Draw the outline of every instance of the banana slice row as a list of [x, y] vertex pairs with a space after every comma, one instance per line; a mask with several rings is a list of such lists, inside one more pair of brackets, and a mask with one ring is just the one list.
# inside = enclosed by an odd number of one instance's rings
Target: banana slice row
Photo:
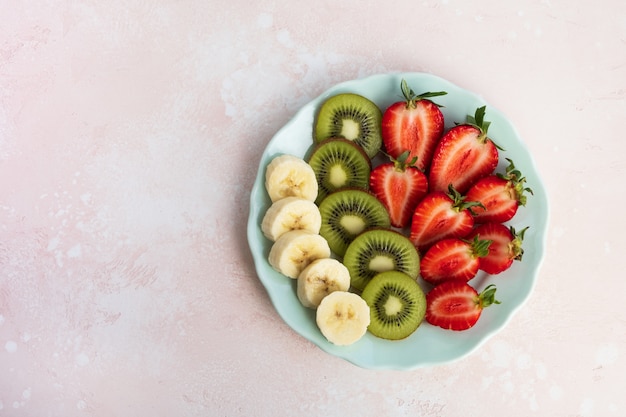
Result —
[[318, 193], [318, 184], [314, 171], [307, 162], [300, 158], [290, 155], [282, 155], [275, 158], [267, 165], [265, 186], [272, 203], [263, 217], [261, 228], [264, 235], [273, 243], [269, 252], [268, 261], [275, 270], [288, 277], [297, 280], [296, 289], [297, 296], [303, 306], [316, 310], [316, 322], [321, 332], [328, 341], [337, 345], [349, 345], [359, 340], [366, 332], [370, 322], [370, 313], [369, 306], [359, 295], [349, 292], [350, 284], [349, 270], [339, 261], [330, 257], [331, 251], [327, 240], [319, 234], [321, 223], [321, 216], [318, 206], [314, 203]]
[[265, 237], [274, 242], [270, 250], [268, 259], [270, 264], [274, 269], [290, 278], [297, 279], [301, 272], [312, 262], [317, 259], [330, 258], [330, 250], [327, 240], [318, 234], [322, 223], [319, 207], [313, 202], [317, 198], [318, 184], [314, 171], [304, 159], [288, 154], [284, 154], [276, 157], [270, 161], [266, 169], [266, 177], [265, 186], [272, 203], [262, 219], [261, 228]]

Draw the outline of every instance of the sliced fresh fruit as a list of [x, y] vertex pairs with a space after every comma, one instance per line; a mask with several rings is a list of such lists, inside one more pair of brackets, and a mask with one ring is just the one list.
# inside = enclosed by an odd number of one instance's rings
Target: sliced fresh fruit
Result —
[[316, 142], [333, 137], [341, 137], [353, 141], [363, 148], [367, 155], [371, 158], [377, 154], [382, 145], [382, 139], [380, 129], [382, 116], [382, 112], [374, 102], [360, 95], [351, 93], [343, 93], [332, 96], [325, 101], [320, 108], [315, 121], [314, 134]]
[[480, 269], [490, 274], [498, 274], [510, 268], [514, 261], [521, 261], [524, 253], [522, 246], [524, 235], [528, 227], [517, 232], [514, 227], [504, 225], [500, 223], [485, 223], [476, 226], [467, 238], [476, 238], [492, 240], [488, 255], [480, 259]]
[[347, 248], [343, 260], [350, 274], [352, 288], [362, 291], [370, 280], [378, 273], [393, 270], [402, 272], [414, 279], [418, 277], [420, 264], [419, 255], [415, 247], [407, 237], [397, 231], [379, 228], [365, 231], [356, 237]]
[[381, 338], [392, 340], [404, 339], [413, 333], [423, 321], [426, 309], [426, 299], [423, 291], [415, 279], [403, 273], [396, 271], [388, 271], [375, 275], [362, 292], [362, 297], [367, 303], [370, 309], [370, 324], [368, 330], [374, 335]]
[[422, 252], [426, 251], [432, 244], [441, 239], [455, 237], [463, 238], [471, 231], [474, 224], [474, 220], [470, 210], [480, 203], [469, 201], [450, 185], [448, 193], [438, 191], [432, 192], [425, 196], [417, 206], [412, 218], [411, 227], [409, 238], [418, 249]]
[[506, 168], [504, 173], [499, 173], [487, 176], [482, 178], [472, 185], [466, 194], [467, 198], [472, 201], [479, 201], [483, 207], [477, 208], [473, 211], [475, 223], [485, 223], [489, 222], [502, 223], [509, 221], [515, 216], [519, 206], [525, 206], [527, 198], [525, 192], [532, 194], [532, 189], [525, 187], [526, 178], [516, 169], [512, 160], [507, 158], [509, 164]]
[[390, 216], [391, 225], [398, 228], [403, 228], [409, 226], [415, 208], [428, 191], [428, 182], [425, 174], [415, 166], [416, 156], [409, 160], [409, 151], [405, 151], [397, 159], [391, 158], [391, 162], [384, 163], [377, 166], [371, 171], [369, 183], [371, 192], [385, 205]]
[[271, 247], [268, 258], [270, 265], [276, 270], [284, 275], [293, 279], [297, 279], [302, 270], [308, 266], [311, 262], [317, 259], [330, 257], [330, 249], [327, 241], [321, 235], [304, 230], [294, 230], [285, 233], [276, 240]]
[[348, 246], [354, 239], [358, 235], [367, 229], [378, 227], [388, 228], [390, 224], [388, 212], [382, 203], [373, 195], [366, 191], [358, 189], [343, 189], [328, 195], [319, 205], [322, 221], [320, 233], [328, 242], [332, 251], [339, 257], [343, 257]]
[[430, 247], [421, 259], [420, 270], [420, 274], [425, 281], [435, 285], [447, 280], [462, 280], [466, 282], [475, 277], [479, 269], [480, 259], [486, 256], [489, 252], [490, 240], [483, 240], [476, 237], [474, 239], [468, 240], [457, 238], [451, 238], [440, 240]]
[[300, 274], [297, 280], [297, 295], [302, 305], [308, 308], [317, 308], [324, 297], [335, 291], [348, 291], [350, 287], [350, 276], [348, 270], [342, 263], [335, 259], [331, 258], [323, 258], [312, 261]]
[[369, 178], [371, 170], [371, 160], [360, 146], [349, 140], [338, 138], [329, 138], [316, 145], [308, 159], [309, 164], [315, 173], [318, 184], [318, 194], [316, 201], [317, 205], [330, 193], [339, 189], [348, 187], [369, 189]]
[[483, 309], [488, 307], [493, 304], [500, 304], [500, 301], [495, 299], [496, 288], [493, 284], [486, 287], [480, 294], [471, 286], [466, 282], [462, 280], [453, 280], [443, 282], [430, 290], [426, 296], [427, 307], [425, 317], [426, 321], [431, 324], [442, 328], [456, 331], [460, 331], [468, 329], [474, 326], [481, 316]]
[[331, 293], [322, 299], [316, 311], [316, 322], [321, 332], [329, 342], [341, 346], [350, 345], [361, 339], [365, 334], [370, 323], [370, 310], [368, 305], [359, 295], [345, 291], [336, 291]]
[[271, 160], [266, 169], [265, 178], [265, 187], [272, 202], [291, 196], [299, 197], [313, 201], [317, 198], [318, 192], [318, 185], [314, 171], [308, 163], [301, 158], [291, 155], [286, 154], [275, 157]]
[[493, 173], [498, 164], [498, 149], [494, 143], [487, 135], [490, 122], [484, 120], [486, 106], [477, 109], [474, 116], [468, 116], [465, 124], [456, 125], [446, 132], [438, 143], [434, 153], [429, 173], [429, 184], [431, 191], [446, 191], [451, 183], [457, 191], [463, 194], [479, 179]]
[[384, 147], [387, 153], [395, 158], [399, 158], [402, 153], [408, 149], [410, 153], [409, 158], [417, 157], [416, 166], [423, 171], [427, 170], [438, 142], [441, 138], [444, 130], [444, 117], [438, 105], [432, 102], [430, 98], [448, 94], [444, 92], [428, 92], [417, 95], [408, 85], [406, 80], [401, 80], [401, 90], [405, 100], [394, 103], [387, 108], [383, 114], [381, 125], [381, 129]]
[[264, 235], [271, 241], [275, 241], [283, 234], [292, 230], [306, 230], [318, 234], [321, 226], [321, 214], [317, 205], [310, 200], [299, 197], [285, 197], [273, 203], [264, 215], [261, 226]]

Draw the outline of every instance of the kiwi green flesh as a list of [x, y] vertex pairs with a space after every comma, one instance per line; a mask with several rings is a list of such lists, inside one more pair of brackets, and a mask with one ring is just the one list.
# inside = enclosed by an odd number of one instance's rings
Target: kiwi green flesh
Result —
[[317, 142], [332, 137], [341, 137], [353, 141], [361, 147], [370, 158], [374, 157], [379, 151], [382, 145], [381, 126], [382, 112], [374, 102], [360, 95], [351, 93], [342, 93], [329, 98], [323, 103], [318, 112], [315, 124], [314, 135]]
[[368, 330], [374, 335], [384, 339], [395, 340], [404, 339], [413, 333], [423, 322], [426, 310], [426, 298], [423, 291], [415, 279], [403, 273], [396, 271], [389, 271], [378, 274], [372, 278], [363, 291], [361, 295], [370, 308], [370, 323]]
[[352, 188], [369, 189], [369, 179], [371, 171], [371, 160], [360, 146], [348, 140], [340, 138], [329, 138], [319, 143], [312, 152], [307, 161], [315, 173], [318, 183], [318, 196], [316, 200], [318, 204], [330, 193], [342, 188]]
[[333, 192], [323, 199], [319, 205], [322, 221], [319, 234], [327, 240], [330, 248], [337, 256], [343, 257], [349, 244], [359, 235], [366, 230], [379, 227], [386, 228], [390, 227], [389, 215], [383, 204], [374, 196], [366, 191], [352, 188], [348, 188]]
[[416, 248], [407, 237], [396, 231], [389, 229], [374, 229], [365, 232], [354, 239], [345, 250], [343, 261], [350, 274], [351, 280], [351, 286], [358, 290], [362, 291], [368, 283], [376, 274], [390, 270], [402, 272], [414, 279], [418, 277], [420, 269], [420, 257]]

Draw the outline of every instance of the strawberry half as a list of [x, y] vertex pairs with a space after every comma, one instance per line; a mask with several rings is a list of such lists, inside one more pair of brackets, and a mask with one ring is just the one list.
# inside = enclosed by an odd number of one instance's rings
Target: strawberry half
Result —
[[474, 326], [480, 317], [484, 308], [488, 307], [493, 304], [500, 304], [500, 301], [495, 299], [496, 288], [493, 284], [486, 287], [480, 294], [471, 286], [467, 283], [461, 280], [451, 280], [442, 283], [434, 287], [426, 296], [427, 305], [425, 319], [428, 323], [442, 328], [456, 331], [460, 331], [468, 329]]
[[490, 222], [503, 223], [513, 218], [517, 211], [519, 206], [524, 206], [526, 203], [526, 197], [525, 192], [532, 194], [532, 190], [528, 187], [524, 187], [526, 180], [522, 175], [520, 171], [516, 169], [512, 160], [507, 158], [509, 162], [504, 174], [501, 173], [490, 175], [479, 180], [468, 190], [466, 197], [471, 200], [481, 202], [483, 207], [476, 208], [473, 212], [476, 223], [485, 223]]
[[372, 170], [370, 176], [370, 190], [383, 204], [388, 209], [391, 225], [400, 228], [408, 227], [415, 208], [428, 191], [428, 184], [426, 175], [414, 165], [416, 161], [416, 156], [407, 162], [409, 155], [409, 151], [405, 151], [396, 159], [391, 158], [391, 162], [380, 164]]
[[467, 238], [472, 238], [487, 239], [493, 241], [489, 248], [489, 253], [484, 257], [480, 259], [479, 269], [491, 274], [498, 274], [508, 269], [515, 260], [521, 261], [524, 251], [522, 247], [523, 240], [527, 227], [518, 232], [514, 228], [498, 223], [485, 223], [475, 227]]
[[479, 269], [480, 259], [488, 254], [491, 241], [487, 240], [483, 240], [476, 237], [472, 240], [467, 240], [456, 238], [450, 238], [441, 240], [431, 246], [422, 258], [420, 262], [420, 273], [423, 279], [428, 282], [435, 285], [447, 280], [461, 280], [466, 282], [475, 277]]
[[383, 114], [381, 124], [381, 133], [386, 152], [394, 158], [398, 158], [406, 150], [410, 150], [410, 157], [417, 157], [416, 166], [423, 171], [427, 170], [437, 143], [441, 139], [444, 128], [444, 117], [437, 104], [433, 103], [429, 98], [448, 94], [444, 92], [426, 92], [417, 96], [409, 87], [406, 81], [402, 79], [401, 88], [405, 101], [396, 102], [389, 106]]
[[460, 193], [464, 193], [480, 178], [492, 174], [498, 164], [498, 149], [492, 140], [488, 138], [487, 133], [490, 122], [484, 120], [486, 106], [477, 109], [474, 116], [467, 116], [467, 123], [454, 126], [442, 137], [435, 150], [429, 172], [429, 184], [432, 191], [445, 191], [451, 183]]
[[411, 222], [411, 228], [409, 238], [420, 251], [424, 251], [437, 241], [445, 238], [458, 237], [462, 238], [472, 231], [474, 220], [470, 210], [480, 203], [468, 201], [450, 185], [448, 193], [437, 191], [428, 193], [420, 202], [415, 209]]

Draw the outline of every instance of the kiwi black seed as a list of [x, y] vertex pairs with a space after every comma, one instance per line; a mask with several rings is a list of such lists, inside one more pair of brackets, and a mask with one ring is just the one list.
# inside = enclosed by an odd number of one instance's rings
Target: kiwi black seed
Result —
[[392, 340], [404, 339], [413, 333], [424, 320], [426, 309], [426, 298], [423, 291], [415, 279], [401, 272], [395, 271], [387, 271], [375, 275], [366, 286], [361, 295], [370, 308], [370, 323], [368, 330], [374, 335], [381, 338]]
[[341, 137], [353, 141], [363, 148], [367, 155], [371, 158], [377, 154], [382, 145], [381, 127], [382, 113], [379, 107], [372, 101], [360, 95], [352, 93], [343, 93], [329, 97], [321, 106], [316, 117], [314, 132], [315, 141], [319, 142], [330, 137]]
[[371, 160], [360, 146], [351, 141], [341, 138], [329, 138], [316, 145], [307, 161], [315, 173], [319, 187], [318, 188], [318, 196], [316, 201], [318, 204], [330, 193], [339, 189], [349, 187], [365, 189], [369, 189], [369, 180], [371, 169]]
[[355, 238], [367, 229], [379, 227], [390, 228], [390, 218], [385, 206], [373, 195], [367, 191], [359, 189], [348, 188], [333, 192], [323, 199], [319, 206], [322, 220], [319, 234], [327, 240], [332, 251], [339, 257], [343, 257], [348, 246]]
[[343, 262], [350, 273], [351, 281], [351, 286], [358, 290], [362, 291], [370, 280], [378, 273], [395, 270], [406, 274], [415, 280], [419, 274], [420, 268], [420, 257], [416, 248], [406, 236], [394, 230], [378, 228], [366, 231], [355, 238], [347, 248], [344, 255]]

